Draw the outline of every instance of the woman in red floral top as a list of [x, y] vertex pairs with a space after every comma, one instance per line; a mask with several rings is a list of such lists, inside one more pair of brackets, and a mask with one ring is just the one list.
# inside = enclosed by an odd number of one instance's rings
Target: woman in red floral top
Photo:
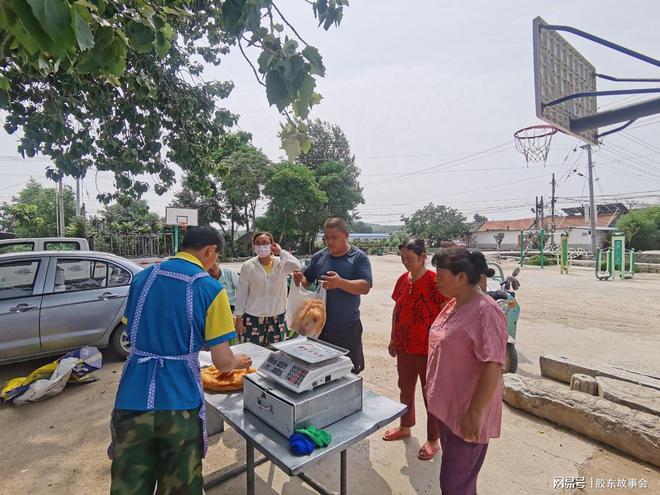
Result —
[[[391, 340], [388, 348], [389, 354], [397, 359], [398, 385], [400, 389], [400, 401], [408, 407], [407, 412], [401, 419], [400, 427], [389, 428], [382, 438], [387, 441], [396, 440], [410, 437], [410, 429], [415, 423], [415, 389], [419, 376], [426, 405], [425, 387], [429, 330], [447, 299], [437, 290], [435, 272], [426, 268], [426, 252], [424, 240], [419, 239], [411, 239], [399, 247], [402, 262], [407, 271], [398, 278], [392, 297], [396, 304], [393, 311]], [[418, 457], [423, 460], [431, 460], [440, 448], [438, 427], [427, 414], [427, 440], [419, 450]]]

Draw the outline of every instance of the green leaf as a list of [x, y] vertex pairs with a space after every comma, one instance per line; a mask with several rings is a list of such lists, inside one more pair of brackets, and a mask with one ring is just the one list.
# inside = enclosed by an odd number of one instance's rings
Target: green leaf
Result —
[[154, 38], [154, 31], [147, 25], [134, 21], [130, 21], [126, 26], [126, 33], [130, 41], [133, 48], [139, 53], [147, 53], [153, 48]]
[[222, 6], [222, 10], [223, 24], [226, 31], [230, 34], [237, 36], [241, 33], [243, 26], [244, 13], [246, 6], [246, 0], [225, 0]]
[[312, 46], [307, 46], [302, 50], [302, 54], [310, 65], [310, 73], [323, 77], [325, 74], [325, 68], [323, 64], [322, 57], [316, 48]]
[[81, 51], [88, 50], [94, 46], [94, 38], [88, 23], [84, 18], [79, 10], [81, 8], [74, 8], [72, 11], [72, 23], [78, 45]]
[[72, 49], [75, 37], [73, 31], [69, 5], [62, 0], [27, 0], [31, 7], [33, 13], [40, 23], [43, 28], [54, 43], [50, 50], [56, 53], [61, 54]]
[[170, 24], [166, 23], [161, 29], [156, 32], [156, 47], [159, 57], [164, 57], [169, 51], [171, 47], [171, 41], [174, 35], [174, 30]]
[[9, 81], [7, 78], [1, 75], [0, 76], [0, 90], [5, 91], [9, 91], [10, 88]]
[[286, 80], [278, 70], [268, 71], [266, 78], [266, 88], [267, 98], [270, 105], [276, 105], [279, 111], [283, 111], [290, 102], [291, 98], [287, 88]]

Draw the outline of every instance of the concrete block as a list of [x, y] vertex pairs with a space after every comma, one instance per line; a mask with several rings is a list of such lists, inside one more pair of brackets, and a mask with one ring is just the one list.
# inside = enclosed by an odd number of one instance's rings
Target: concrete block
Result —
[[660, 416], [660, 391], [647, 387], [611, 378], [598, 376], [596, 380], [598, 387], [598, 395], [606, 399], [656, 416]]
[[641, 373], [621, 369], [616, 367], [605, 365], [594, 365], [582, 362], [578, 363], [563, 357], [547, 356], [541, 355], [539, 361], [542, 376], [570, 384], [571, 378], [574, 374], [582, 374], [594, 377], [598, 376], [602, 376], [632, 383], [660, 390], [660, 379]]
[[660, 417], [621, 405], [602, 398], [571, 390], [561, 384], [547, 380], [530, 378], [514, 374], [505, 374], [503, 397], [507, 404], [571, 429], [590, 438], [615, 448], [636, 458], [660, 467]]
[[589, 394], [594, 396], [598, 395], [598, 384], [595, 378], [591, 376], [584, 374], [575, 374], [571, 377], [570, 384], [570, 389], [573, 390]]

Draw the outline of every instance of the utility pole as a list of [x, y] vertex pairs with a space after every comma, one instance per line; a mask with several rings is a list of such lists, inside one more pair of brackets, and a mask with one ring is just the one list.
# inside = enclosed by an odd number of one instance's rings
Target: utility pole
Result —
[[539, 212], [539, 199], [537, 195], [535, 198], [535, 208], [534, 206], [535, 217], [534, 228], [537, 229], [538, 229]]
[[591, 144], [588, 144], [580, 147], [587, 150], [588, 164], [589, 201], [589, 213], [590, 219], [591, 241], [591, 250], [594, 257], [596, 256], [596, 210], [594, 196], [593, 170], [592, 149]]
[[63, 237], [65, 236], [65, 224], [64, 205], [64, 201], [63, 186], [62, 177], [60, 177], [58, 183], [58, 202], [57, 206], [58, 216], [58, 236]]
[[77, 176], [76, 181], [76, 217], [80, 219], [81, 213], [81, 178]]
[[555, 175], [553, 172], [552, 177], [552, 184], [551, 182], [552, 187], [551, 210], [551, 245], [555, 246], [554, 245], [555, 219], [555, 201], [556, 203], [555, 195], [556, 183], [555, 179]]

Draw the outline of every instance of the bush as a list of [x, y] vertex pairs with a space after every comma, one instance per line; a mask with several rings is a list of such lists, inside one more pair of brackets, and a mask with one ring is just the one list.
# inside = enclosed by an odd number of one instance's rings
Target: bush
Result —
[[628, 247], [638, 250], [656, 250], [660, 249], [660, 206], [655, 206], [644, 208], [631, 211], [619, 219], [616, 224], [616, 228], [625, 234]]
[[[540, 255], [532, 255], [534, 256], [525, 257], [524, 264], [530, 266], [541, 266]], [[556, 257], [547, 255], [544, 258], [544, 266], [552, 266], [557, 265]]]

